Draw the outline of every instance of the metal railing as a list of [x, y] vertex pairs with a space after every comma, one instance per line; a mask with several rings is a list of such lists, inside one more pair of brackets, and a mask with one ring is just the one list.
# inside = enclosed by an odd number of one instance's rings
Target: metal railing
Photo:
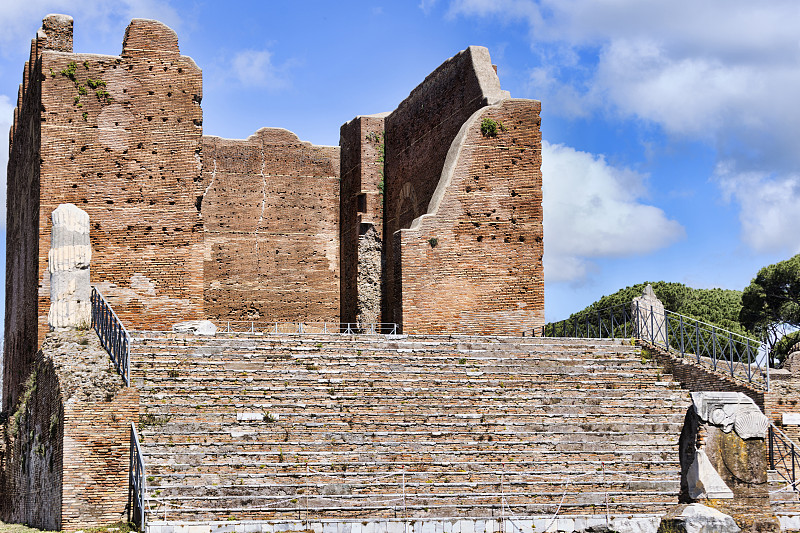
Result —
[[647, 306], [642, 308], [637, 304], [631, 305], [621, 304], [542, 326], [540, 330], [542, 336], [592, 338], [628, 338], [635, 337], [685, 357], [692, 357], [700, 365], [728, 374], [735, 379], [744, 381], [764, 390], [769, 390], [769, 373], [768, 358], [765, 346], [758, 341], [684, 315]]
[[146, 519], [146, 508], [145, 503], [146, 483], [145, 468], [139, 440], [134, 424], [131, 422], [130, 435], [129, 485], [128, 498], [128, 521], [137, 525], [141, 531], [145, 531]]
[[130, 386], [130, 337], [126, 329], [114, 311], [96, 287], [92, 287], [91, 301], [92, 307], [92, 327], [96, 332], [104, 349], [108, 352], [118, 372], [123, 378], [126, 385]]
[[219, 331], [225, 333], [250, 333], [273, 334], [382, 334], [395, 335], [399, 333], [399, 326], [394, 323], [320, 322], [274, 322], [242, 321], [227, 321]]
[[800, 451], [791, 440], [790, 438], [773, 424], [769, 426], [768, 443], [768, 457], [770, 470], [775, 470], [787, 484], [794, 491], [800, 495], [800, 489], [797, 476], [800, 470]]

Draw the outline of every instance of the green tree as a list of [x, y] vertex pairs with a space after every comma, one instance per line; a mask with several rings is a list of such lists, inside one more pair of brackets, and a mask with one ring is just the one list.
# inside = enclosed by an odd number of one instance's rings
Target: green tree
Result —
[[742, 325], [758, 334], [767, 344], [773, 356], [781, 360], [787, 355], [776, 349], [781, 338], [800, 327], [800, 253], [791, 258], [760, 269], [757, 275], [745, 289], [742, 294], [742, 308], [739, 315], [739, 320]]

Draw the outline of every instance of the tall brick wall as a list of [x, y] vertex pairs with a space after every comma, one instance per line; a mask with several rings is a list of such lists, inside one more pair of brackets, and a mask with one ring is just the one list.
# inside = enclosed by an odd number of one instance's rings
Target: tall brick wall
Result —
[[[199, 185], [202, 130], [202, 73], [190, 58], [180, 55], [175, 32], [158, 22], [136, 19], [128, 26], [121, 57], [47, 52], [43, 53], [41, 200], [39, 235], [40, 309], [40, 335], [44, 331], [49, 297], [46, 273], [51, 227], [50, 213], [61, 203], [74, 203], [86, 211], [91, 219], [92, 282], [99, 287], [126, 325], [135, 328], [166, 328], [183, 319], [202, 318], [202, 223], [195, 202]], [[74, 68], [73, 76], [62, 74]]]
[[384, 114], [368, 116], [359, 116], [342, 126], [340, 132], [341, 166], [340, 211], [340, 267], [341, 273], [340, 296], [341, 321], [349, 323], [381, 323], [381, 295], [383, 272], [382, 262], [383, 246], [384, 132]]
[[[472, 333], [519, 333], [525, 326], [543, 324], [543, 296], [541, 186], [541, 143], [538, 102], [517, 100], [505, 105], [510, 95], [502, 89], [486, 48], [470, 46], [437, 68], [386, 119], [385, 282], [383, 319], [403, 324], [404, 332], [468, 331]], [[481, 138], [478, 110], [490, 105], [501, 105], [486, 115], [496, 117], [514, 127], [491, 138]], [[409, 228], [415, 219], [429, 213], [436, 216], [399, 235], [396, 231]], [[468, 120], [473, 123], [468, 132], [462, 129]]]
[[[400, 299], [404, 333], [468, 332], [474, 334], [518, 334], [526, 328], [544, 324], [542, 198], [540, 110], [541, 103], [530, 100], [508, 99], [496, 105], [483, 108], [466, 121], [451, 147], [442, 177], [428, 213], [415, 220], [410, 229], [402, 229], [396, 241], [395, 258], [402, 278]], [[482, 121], [487, 119], [503, 125], [496, 135], [484, 135], [481, 130]]]
[[[72, 20], [63, 16], [47, 17], [32, 47], [32, 54], [16, 112], [8, 177], [7, 310], [4, 408], [10, 409], [21, 379], [27, 375], [32, 354], [48, 329], [46, 323], [49, 300], [47, 261], [51, 230], [51, 212], [61, 203], [74, 203], [90, 214], [93, 255], [92, 278], [128, 327], [167, 328], [179, 320], [203, 317], [202, 224], [196, 202], [200, 185], [200, 159], [202, 132], [202, 73], [190, 58], [180, 55], [175, 33], [159, 22], [136, 19], [127, 28], [121, 56], [74, 54], [71, 49]], [[38, 318], [38, 336], [30, 333]]]
[[206, 316], [211, 320], [338, 321], [339, 315], [339, 148], [312, 145], [299, 140], [295, 134], [280, 128], [263, 128], [244, 141], [204, 137], [202, 214], [205, 231], [204, 279]]
[[[23, 81], [19, 88], [13, 123], [9, 136], [9, 159], [7, 169], [6, 282], [3, 389], [2, 410], [8, 412], [12, 409], [20, 392], [20, 387], [28, 375], [38, 344], [37, 315], [37, 289], [39, 277], [38, 263], [39, 247], [37, 236], [39, 221], [41, 123], [40, 118], [41, 92], [41, 51], [46, 44], [53, 44], [44, 29], [40, 29], [36, 39], [32, 40], [30, 58], [23, 69]], [[48, 17], [44, 22], [45, 29], [58, 24], [59, 20]], [[61, 50], [71, 52], [72, 42], [61, 42]], [[62, 21], [71, 36], [72, 20]]]

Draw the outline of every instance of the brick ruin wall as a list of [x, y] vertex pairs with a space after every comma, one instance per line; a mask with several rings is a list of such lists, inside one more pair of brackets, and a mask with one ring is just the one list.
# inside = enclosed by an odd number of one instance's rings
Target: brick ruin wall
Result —
[[119, 488], [127, 486], [130, 424], [138, 420], [138, 390], [125, 386], [93, 331], [50, 333], [37, 354], [19, 403], [4, 428], [3, 443], [3, 467], [0, 471], [1, 519], [7, 522], [30, 524], [45, 530], [73, 530], [124, 519], [128, 492]]
[[[46, 41], [47, 34], [40, 30], [39, 35], [32, 41], [29, 61], [25, 64], [22, 83], [19, 88], [17, 103], [14, 113], [14, 122], [9, 134], [10, 142], [7, 181], [6, 282], [3, 389], [2, 411], [9, 413], [31, 366], [38, 346], [37, 299], [39, 242], [36, 238], [39, 224], [40, 166], [41, 125], [40, 118], [41, 78], [38, 74], [41, 70], [41, 51], [46, 44], [55, 45]], [[72, 50], [72, 41], [59, 44]]]
[[[417, 219], [410, 228], [401, 230], [396, 238], [395, 258], [402, 277], [402, 307], [404, 333], [468, 332], [472, 334], [502, 334], [517, 335], [523, 330], [544, 324], [542, 199], [540, 103], [532, 100], [507, 99], [496, 105], [482, 108], [466, 121], [449, 154], [447, 166], [434, 199], [431, 212]], [[481, 130], [482, 121], [487, 119], [503, 125], [495, 135], [484, 135]]]
[[205, 313], [210, 320], [339, 321], [339, 147], [313, 146], [299, 140], [295, 134], [280, 128], [264, 128], [244, 141], [209, 137], [203, 138], [203, 182], [205, 187], [201, 202], [202, 217], [205, 229], [204, 278]]
[[341, 168], [340, 205], [340, 269], [341, 273], [340, 298], [341, 322], [367, 324], [382, 322], [381, 311], [383, 236], [383, 219], [384, 115], [357, 116], [342, 126], [340, 132]]
[[[47, 18], [34, 44], [11, 134], [18, 142], [13, 143], [9, 162], [7, 276], [6, 368], [15, 369], [5, 374], [4, 407], [9, 410], [29, 367], [32, 355], [48, 330], [46, 322], [49, 305], [49, 280], [46, 274], [51, 230], [51, 213], [60, 203], [74, 203], [86, 211], [91, 218], [92, 283], [98, 286], [129, 328], [168, 328], [178, 320], [203, 318], [203, 225], [195, 202], [201, 185], [202, 73], [190, 58], [180, 55], [175, 32], [158, 22], [136, 19], [127, 28], [121, 57], [72, 53], [72, 20], [61, 15]], [[30, 329], [38, 316], [38, 332]]]
[[[448, 331], [518, 333], [527, 327], [543, 324], [543, 291], [541, 195], [539, 104], [532, 101], [520, 101], [492, 112], [516, 126], [512, 136], [503, 133], [490, 145], [477, 149], [471, 145], [484, 142], [471, 135], [466, 152], [459, 157], [459, 172], [468, 172], [473, 184], [462, 183], [464, 174], [454, 178], [447, 187], [454, 189], [437, 193], [451, 146], [464, 125], [478, 110], [510, 98], [507, 92], [502, 90], [487, 49], [472, 46], [437, 67], [386, 119], [385, 206], [385, 288], [382, 308], [384, 320], [402, 323], [406, 333], [423, 333]], [[424, 222], [423, 233], [394, 234], [433, 209], [435, 193], [448, 200], [434, 222]], [[511, 148], [525, 151], [524, 156], [501, 153]], [[487, 149], [496, 151], [494, 157], [478, 153]], [[438, 249], [427, 241], [432, 238], [443, 245]], [[503, 302], [488, 302], [486, 298], [503, 298]], [[515, 115], [533, 113], [533, 117]], [[483, 271], [493, 272], [488, 278]]]

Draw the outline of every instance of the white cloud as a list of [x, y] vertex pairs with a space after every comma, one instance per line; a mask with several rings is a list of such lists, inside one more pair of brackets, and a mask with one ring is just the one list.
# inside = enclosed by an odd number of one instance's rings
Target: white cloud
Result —
[[274, 65], [272, 61], [272, 53], [267, 50], [244, 50], [235, 55], [232, 62], [233, 75], [238, 79], [241, 84], [247, 87], [259, 87], [274, 90], [286, 88], [290, 85], [288, 75], [289, 64], [285, 63], [281, 66]]
[[[3, 142], [4, 146], [0, 147], [0, 228], [4, 229], [6, 225], [6, 189], [7, 175], [8, 153], [8, 145]], [[0, 95], [0, 133], [1, 139], [7, 139], [10, 128], [13, 122], [13, 115], [14, 105], [9, 97], [5, 95]]]
[[678, 222], [669, 219], [661, 209], [641, 202], [641, 198], [646, 195], [645, 176], [628, 169], [610, 166], [603, 157], [576, 150], [570, 147], [543, 141], [542, 158], [545, 247], [545, 275], [548, 282], [581, 280], [594, 268], [591, 260], [595, 258], [626, 256], [649, 253], [669, 245], [684, 237], [684, 229]]
[[[661, 126], [668, 134], [705, 142], [717, 149], [718, 162], [728, 168], [717, 182], [722, 192], [741, 205], [742, 235], [747, 244], [761, 250], [784, 244], [796, 225], [774, 209], [780, 193], [791, 189], [800, 173], [800, 151], [795, 147], [800, 136], [800, 106], [796, 106], [796, 91], [800, 84], [800, 42], [796, 29], [800, 14], [800, 4], [794, 0], [776, 0], [766, 3], [743, 0], [675, 0], [667, 3], [655, 0], [453, 0], [450, 6], [451, 16], [474, 16], [527, 21], [532, 53], [541, 63], [530, 72], [528, 87], [529, 95], [547, 102], [547, 111], [570, 117], [585, 117], [609, 112], [623, 119], [635, 119]], [[762, 209], [754, 221], [751, 210], [756, 201]]]
[[757, 252], [781, 252], [793, 255], [800, 252], [800, 234], [797, 230], [797, 207], [800, 203], [800, 173], [785, 175], [769, 175], [759, 172], [736, 172], [729, 163], [720, 163], [716, 170], [716, 176], [727, 199], [735, 199], [742, 207], [739, 215], [742, 231], [742, 240]]

